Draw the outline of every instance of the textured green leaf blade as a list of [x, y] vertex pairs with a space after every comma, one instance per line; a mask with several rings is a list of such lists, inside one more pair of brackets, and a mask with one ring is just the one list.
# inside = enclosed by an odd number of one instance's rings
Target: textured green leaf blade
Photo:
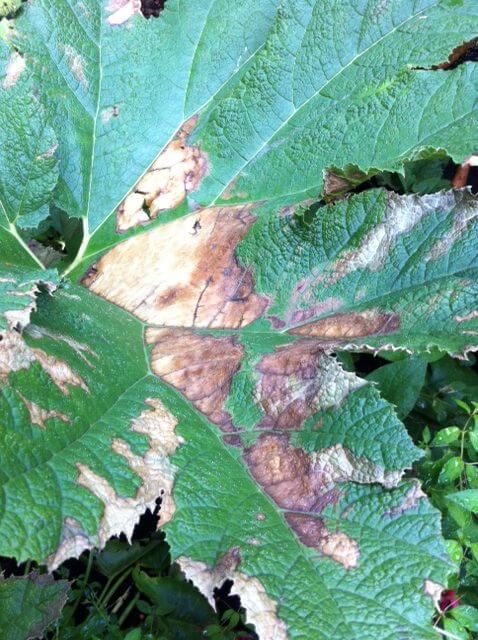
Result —
[[[139, 493], [141, 469], [134, 471], [130, 468], [131, 460], [139, 462], [148, 450], [149, 440], [145, 433], [130, 431], [132, 419], [147, 411], [146, 398], [155, 398], [155, 381], [148, 378], [141, 337], [141, 325], [110, 306], [96, 311], [97, 301], [79, 290], [58, 292], [50, 299], [41, 295], [39, 302], [46, 305], [45, 324], [30, 324], [21, 337], [17, 332], [5, 333], [0, 344], [3, 383], [0, 396], [3, 500], [0, 527], [3, 533], [2, 554], [20, 559], [36, 558], [54, 565], [94, 544], [102, 546], [118, 527], [130, 535], [138, 517], [148, 504], [152, 507], [160, 489], [161, 470], [157, 470], [156, 485], [147, 487]], [[112, 509], [100, 525], [103, 503], [99, 495], [111, 503]], [[105, 477], [103, 486], [98, 479], [98, 496], [84, 487], [95, 483], [97, 476]], [[124, 434], [126, 443], [117, 450], [113, 444]], [[145, 462], [144, 473], [156, 471], [154, 457], [149, 468]], [[107, 336], [102, 326], [109, 326]]]
[[51, 287], [58, 281], [54, 271], [45, 271], [40, 261], [34, 256], [20, 236], [19, 228], [36, 227], [48, 213], [48, 204], [58, 177], [55, 157], [56, 141], [34, 89], [31, 76], [23, 58], [16, 52], [11, 53], [6, 45], [0, 40], [0, 330], [16, 327], [22, 327], [28, 323], [30, 312], [34, 307], [40, 281]]
[[38, 226], [39, 222], [48, 215], [48, 205], [58, 178], [57, 162], [55, 157], [56, 139], [52, 130], [47, 123], [44, 109], [41, 105], [35, 92], [30, 73], [23, 58], [16, 52], [11, 53], [6, 45], [0, 40], [0, 226], [16, 225], [25, 228]]
[[[246, 207], [202, 210], [198, 214], [199, 226], [185, 218], [131, 239], [109, 252], [88, 274], [83, 283], [118, 305], [113, 307], [74, 285], [43, 304], [26, 335], [34, 357], [27, 368], [10, 372], [3, 410], [8, 417], [4, 450], [5, 496], [4, 526], [13, 529], [17, 512], [29, 513], [31, 498], [22, 478], [42, 496], [40, 509], [23, 523], [28, 537], [5, 541], [7, 555], [48, 559], [51, 566], [91, 545], [102, 545], [112, 533], [130, 532], [138, 516], [164, 489], [162, 516], [175, 556], [208, 597], [224, 579], [231, 578], [262, 638], [307, 637], [311, 627], [325, 638], [349, 637], [353, 618], [365, 610], [358, 637], [382, 636], [405, 628], [417, 638], [433, 638], [428, 621], [433, 600], [449, 569], [437, 519], [415, 484], [400, 484], [401, 474], [419, 456], [391, 407], [372, 386], [345, 371], [323, 349], [332, 345], [326, 337], [292, 335], [277, 319], [301, 275], [301, 258], [322, 284], [314, 263], [328, 247], [307, 245], [307, 237], [317, 237], [317, 231], [290, 214], [278, 218], [263, 211], [257, 220]], [[361, 195], [336, 207], [352, 207], [377, 222], [389, 205], [410, 207], [408, 201], [379, 192]], [[332, 226], [321, 234], [337, 247], [351, 242], [360, 247], [370, 229], [346, 219], [345, 228], [352, 239], [336, 243], [336, 208], [316, 220]], [[144, 337], [151, 370], [145, 357], [141, 324], [120, 310], [119, 305], [151, 324]], [[69, 373], [58, 381], [43, 353], [56, 358], [56, 369]], [[299, 242], [304, 251], [294, 263], [295, 273], [286, 268]], [[297, 593], [301, 593], [306, 620], [297, 618]], [[17, 450], [22, 451], [22, 466], [7, 462]], [[391, 585], [389, 595], [376, 585], [382, 582]], [[36, 443], [34, 460], [29, 445], [32, 437]], [[38, 524], [44, 519], [51, 523], [47, 531]], [[440, 232], [453, 226], [449, 219]], [[406, 569], [398, 580], [398, 566]]]
[[0, 578], [0, 627], [4, 640], [28, 640], [43, 637], [44, 632], [50, 624], [58, 619], [65, 604], [70, 587], [69, 583], [63, 580], [55, 580], [49, 575], [41, 575], [35, 572], [26, 576], [20, 577]]
[[[230, 577], [262, 640], [311, 637], [348, 638], [352, 627], [359, 638], [384, 637], [407, 630], [415, 638], [432, 639], [434, 633], [428, 622], [437, 583], [443, 583], [450, 567], [439, 533], [439, 520], [415, 484], [399, 484], [402, 472], [418, 454], [392, 410], [374, 388], [341, 369], [337, 362], [307, 341], [278, 336], [258, 345], [245, 336], [243, 346], [226, 332], [217, 335], [150, 328], [145, 336], [156, 377], [149, 373], [144, 348], [141, 322], [78, 287], [70, 286], [50, 298], [43, 298], [25, 335], [29, 347], [17, 342], [13, 347], [23, 364], [12, 367], [2, 393], [2, 446], [0, 450], [3, 488], [1, 554], [47, 559], [51, 566], [124, 530], [129, 535], [140, 513], [162, 495], [161, 515], [175, 558], [209, 598], [214, 588]], [[251, 369], [256, 399], [264, 417], [251, 429], [237, 428], [236, 413], [225, 410], [236, 366], [229, 359], [238, 356]], [[4, 337], [0, 349], [9, 348]]]
[[89, 0], [76, 6], [59, 0], [51, 2], [41, 0], [28, 8], [25, 16], [17, 21], [18, 36], [14, 43], [33, 61], [42, 80], [43, 95], [54, 120], [60, 139], [61, 186], [58, 203], [73, 216], [88, 216], [93, 230], [109, 216], [183, 123], [197, 111], [234, 75], [238, 74], [263, 41], [275, 13], [275, 2], [268, 0], [242, 2], [235, 9], [234, 21], [230, 19], [230, 4], [224, 0], [210, 0], [200, 3], [169, 3], [160, 20], [146, 20], [140, 15], [133, 15], [133, 2], [109, 3], [105, 0]]
[[114, 248], [96, 263], [83, 281], [95, 292], [137, 314], [143, 321], [158, 325], [237, 329], [246, 326], [248, 334], [281, 333], [318, 340], [326, 349], [400, 349], [415, 353], [437, 348], [459, 356], [477, 347], [477, 255], [478, 200], [467, 191], [448, 192], [426, 196], [402, 196], [374, 189], [318, 210], [310, 223], [286, 208], [281, 215], [247, 207], [202, 209], [191, 219], [181, 219], [133, 238]]
[[0, 262], [0, 331], [10, 328], [21, 328], [28, 324], [31, 312], [35, 307], [36, 296], [39, 290], [38, 285], [42, 282], [48, 290], [52, 290], [58, 282], [58, 275], [52, 270], [44, 270], [26, 248], [13, 229], [8, 231], [0, 226], [0, 245], [1, 249]]
[[[185, 202], [179, 213], [214, 202], [297, 201], [322, 193], [326, 169], [356, 166], [365, 171], [400, 169], [403, 161], [431, 148], [443, 149], [459, 162], [478, 145], [476, 121], [477, 75], [473, 63], [446, 70], [433, 67], [447, 61], [454, 48], [477, 36], [478, 16], [475, 0], [454, 3], [428, 0], [353, 3], [340, 1], [287, 3], [278, 1], [242, 2], [231, 7], [227, 0], [205, 0], [201, 3], [169, 0], [159, 18], [147, 21], [135, 10], [133, 1], [107, 5], [106, 0], [90, 0], [74, 7], [61, 1], [33, 3], [18, 21], [15, 43], [35, 65], [42, 82], [42, 96], [54, 115], [60, 140], [61, 178], [58, 203], [72, 215], [87, 216], [91, 233], [104, 225], [85, 251], [87, 255], [118, 241], [117, 231], [127, 231]], [[157, 161], [130, 199], [116, 209], [157, 157]], [[200, 112], [199, 122], [191, 119]]]

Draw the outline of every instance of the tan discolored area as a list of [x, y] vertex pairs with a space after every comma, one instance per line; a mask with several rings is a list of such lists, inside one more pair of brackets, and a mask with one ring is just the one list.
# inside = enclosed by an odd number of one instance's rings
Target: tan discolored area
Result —
[[239, 369], [243, 354], [243, 347], [235, 342], [234, 338], [217, 338], [206, 335], [199, 335], [187, 330], [149, 328], [146, 332], [146, 339], [149, 344], [154, 344], [151, 356], [151, 366], [154, 373], [180, 391], [200, 411], [207, 416], [209, 420], [225, 429], [229, 427], [230, 420], [229, 415], [223, 408], [229, 394], [232, 378]]
[[139, 225], [147, 223], [158, 216], [161, 212], [173, 209], [180, 205], [190, 193], [197, 190], [207, 171], [207, 159], [204, 153], [196, 146], [190, 146], [186, 143], [186, 139], [197, 122], [197, 118], [193, 117], [182, 126], [175, 139], [171, 141], [155, 161], [152, 166], [137, 184], [133, 192], [127, 196], [119, 208], [116, 217], [116, 228], [119, 234]]
[[64, 395], [69, 395], [69, 385], [81, 388], [85, 393], [89, 391], [87, 386], [83, 379], [75, 372], [72, 369], [67, 363], [47, 354], [43, 351], [39, 349], [32, 349], [35, 361], [38, 362], [43, 369], [49, 376], [54, 383]]
[[346, 175], [341, 175], [330, 170], [325, 172], [323, 194], [328, 199], [338, 199], [343, 194], [355, 186], [363, 182], [367, 179], [367, 175], [356, 168], [349, 168]]
[[381, 222], [375, 225], [363, 239], [358, 248], [344, 252], [336, 262], [330, 266], [325, 276], [321, 278], [325, 286], [336, 283], [349, 274], [358, 270], [379, 271], [385, 264], [400, 237], [408, 232], [421, 221], [423, 217], [432, 212], [438, 207], [447, 208], [447, 200], [453, 201], [453, 197], [446, 194], [431, 195], [420, 198], [416, 196], [401, 196], [389, 192], [385, 213]]
[[307, 546], [315, 549], [320, 553], [343, 565], [345, 569], [352, 569], [358, 566], [360, 555], [360, 551], [357, 542], [349, 537], [343, 532], [331, 532], [326, 528], [321, 519], [307, 514], [295, 513], [287, 513], [285, 517], [288, 523], [295, 532], [302, 543]]
[[50, 419], [57, 419], [67, 423], [71, 423], [70, 418], [64, 414], [55, 410], [48, 410], [31, 401], [27, 400], [24, 396], [20, 396], [29, 413], [30, 422], [42, 429], [47, 429], [46, 421]]
[[147, 436], [150, 447], [144, 456], [136, 455], [125, 441], [116, 438], [112, 443], [112, 449], [127, 460], [130, 467], [140, 478], [141, 484], [134, 498], [125, 498], [118, 496], [106, 479], [93, 472], [89, 467], [81, 463], [77, 464], [79, 474], [77, 482], [90, 491], [104, 503], [104, 511], [97, 535], [93, 538], [86, 534], [79, 523], [75, 519], [67, 517], [63, 525], [60, 542], [57, 551], [46, 560], [50, 571], [54, 570], [67, 559], [80, 556], [83, 551], [97, 547], [102, 548], [110, 537], [124, 533], [129, 540], [140, 517], [147, 509], [154, 509], [156, 498], [161, 497], [160, 523], [165, 524], [172, 518], [175, 508], [172, 496], [175, 468], [169, 460], [183, 441], [175, 432], [177, 421], [158, 399], [147, 399], [147, 408], [131, 424], [131, 430]]
[[294, 511], [319, 513], [327, 506], [337, 501], [339, 495], [338, 482], [355, 482], [365, 484], [378, 482], [387, 487], [396, 486], [401, 477], [401, 473], [387, 473], [380, 467], [363, 458], [359, 458], [338, 444], [318, 452], [307, 453], [302, 449], [291, 445], [286, 434], [277, 434], [265, 433], [260, 436], [258, 442], [245, 451], [245, 459], [253, 476], [281, 508]]
[[185, 217], [126, 241], [113, 249], [97, 262], [81, 282], [93, 292], [129, 311], [145, 322], [160, 326], [210, 328], [242, 328], [262, 315], [268, 302], [254, 293], [253, 275], [238, 264], [235, 254], [236, 246], [246, 234], [254, 220], [247, 206], [227, 209], [206, 209], [193, 216]]
[[291, 334], [318, 338], [329, 341], [336, 341], [380, 335], [387, 335], [396, 332], [400, 326], [400, 316], [396, 313], [383, 313], [376, 309], [372, 309], [361, 312], [339, 313], [332, 316], [288, 330]]
[[441, 612], [439, 605], [441, 598], [442, 593], [444, 590], [443, 586], [432, 581], [428, 579], [424, 581], [424, 591], [427, 596], [431, 597], [437, 610]]
[[325, 555], [337, 562], [343, 565], [345, 569], [357, 568], [360, 554], [357, 542], [350, 538], [343, 532], [332, 533], [326, 532], [319, 544], [319, 550]]
[[298, 309], [296, 307], [302, 304], [313, 296], [313, 292], [312, 285], [315, 285], [315, 280], [309, 278], [298, 282], [291, 297], [289, 308], [285, 313], [285, 321], [275, 316], [269, 318], [275, 328], [293, 327], [296, 325], [301, 325], [312, 319], [314, 319], [335, 310], [339, 309], [344, 304], [343, 300], [336, 298], [328, 298], [319, 303], [311, 304], [306, 308]]
[[387, 473], [380, 467], [363, 458], [359, 458], [340, 445], [335, 445], [318, 452], [307, 453], [303, 449], [290, 445], [287, 434], [265, 433], [260, 436], [257, 442], [246, 451], [244, 457], [253, 477], [278, 506], [286, 512], [286, 519], [302, 543], [334, 559], [348, 568], [356, 567], [360, 551], [355, 542], [350, 540], [341, 532], [330, 533], [325, 528], [322, 522], [317, 516], [327, 507], [338, 503], [340, 499], [340, 483], [351, 482], [366, 484], [379, 483], [389, 488], [396, 486], [400, 480], [402, 474], [398, 472]]
[[277, 602], [270, 598], [259, 578], [251, 577], [237, 570], [240, 563], [240, 552], [238, 548], [234, 548], [224, 555], [218, 562], [214, 568], [210, 568], [204, 563], [183, 556], [178, 558], [177, 562], [187, 579], [191, 580], [214, 607], [214, 590], [219, 587], [227, 580], [232, 580], [231, 595], [236, 595], [240, 597], [242, 606], [246, 611], [247, 622], [253, 624], [258, 637], [262, 640], [287, 640], [288, 636], [286, 624], [278, 617], [277, 608]]
[[95, 546], [94, 543], [82, 529], [78, 521], [73, 518], [67, 517], [64, 522], [61, 533], [60, 540], [57, 550], [47, 558], [45, 562], [50, 572], [55, 570], [65, 561], [72, 558], [78, 558], [84, 551], [92, 549]]
[[[30, 323], [25, 331], [28, 335], [35, 339], [40, 339], [44, 337], [50, 338], [56, 342], [65, 344], [72, 349], [73, 349], [76, 354], [89, 368], [94, 369], [94, 361], [98, 360], [99, 356], [90, 346], [74, 339], [69, 336], [51, 331], [46, 328]], [[65, 298], [65, 293], [62, 294]]]
[[477, 318], [478, 318], [478, 312], [477, 310], [473, 310], [464, 316], [455, 316], [455, 318], [456, 322], [460, 324], [466, 322], [468, 322]]
[[69, 395], [69, 386], [76, 386], [88, 393], [88, 388], [82, 378], [76, 373], [71, 368], [67, 363], [47, 354], [41, 349], [30, 348], [23, 339], [20, 333], [14, 331], [1, 334], [0, 347], [0, 381], [6, 381], [9, 374], [23, 369], [27, 369], [35, 362], [39, 364], [52, 381], [64, 395]]
[[35, 359], [34, 353], [26, 344], [18, 331], [10, 331], [0, 334], [0, 383], [6, 382], [9, 374], [18, 371], [29, 368]]
[[[321, 351], [320, 345], [317, 341], [302, 340], [263, 356], [255, 368], [257, 375], [255, 398], [264, 415], [258, 428], [265, 429], [298, 430], [306, 419], [318, 411], [340, 406], [348, 394], [364, 385], [364, 381], [353, 374], [343, 370], [338, 362]], [[151, 355], [151, 366], [154, 373], [177, 389], [200, 411], [211, 421], [225, 431], [234, 430], [229, 413], [224, 410], [234, 375], [239, 371], [244, 355], [244, 348], [234, 336], [219, 338], [208, 335], [202, 335], [186, 329], [157, 329], [149, 327], [146, 331], [146, 342], [154, 345]]]
[[17, 51], [13, 51], [7, 64], [6, 71], [5, 75], [2, 82], [2, 89], [9, 89], [16, 85], [21, 75], [24, 71], [26, 67], [26, 64], [24, 58]]
[[130, 467], [141, 480], [141, 485], [133, 498], [125, 498], [118, 495], [106, 479], [93, 472], [88, 466], [78, 463], [79, 476], [77, 482], [90, 491], [104, 503], [104, 513], [99, 526], [98, 539], [92, 542], [102, 548], [110, 537], [123, 533], [130, 540], [134, 528], [140, 517], [148, 508], [153, 510], [158, 496], [162, 499], [160, 516], [162, 525], [166, 523], [173, 517], [175, 509], [172, 493], [175, 472], [175, 468], [169, 460], [183, 441], [175, 432], [177, 421], [158, 399], [149, 399], [147, 402], [148, 408], [132, 421], [131, 431], [147, 436], [151, 446], [143, 457], [133, 453], [128, 443], [116, 438], [112, 444], [112, 449], [127, 460]]
[[467, 191], [457, 194], [459, 199], [455, 210], [451, 227], [438, 242], [434, 245], [425, 258], [426, 261], [434, 261], [448, 255], [453, 248], [468, 231], [469, 227], [475, 222], [478, 216], [478, 207], [475, 199], [473, 199]]
[[272, 428], [284, 430], [298, 430], [306, 419], [318, 411], [340, 405], [351, 392], [363, 386], [364, 382], [353, 374], [343, 370], [338, 362], [322, 352], [320, 342], [309, 340], [301, 340], [264, 356], [256, 367], [256, 371], [260, 374], [256, 390], [257, 399], [265, 414], [261, 424], [261, 428]]

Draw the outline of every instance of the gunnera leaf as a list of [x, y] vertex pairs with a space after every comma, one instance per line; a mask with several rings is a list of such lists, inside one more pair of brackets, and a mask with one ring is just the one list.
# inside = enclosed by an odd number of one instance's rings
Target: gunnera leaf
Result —
[[408, 161], [431, 149], [440, 149], [459, 163], [478, 146], [476, 119], [477, 77], [475, 64], [461, 64], [452, 69], [439, 68], [458, 45], [477, 36], [478, 22], [475, 0], [453, 3], [446, 0], [393, 0], [389, 2], [285, 2], [278, 0], [249, 0], [232, 5], [228, 0], [168, 1], [158, 19], [145, 20], [135, 0], [85, 0], [77, 5], [57, 0], [38, 0], [29, 4], [16, 21], [12, 42], [37, 71], [42, 99], [52, 116], [59, 139], [60, 181], [56, 196], [58, 206], [72, 215], [84, 218], [85, 236], [80, 255], [90, 255], [122, 239], [118, 233], [134, 229], [175, 208], [179, 216], [200, 205], [268, 201], [292, 203], [322, 194], [326, 169], [355, 166], [365, 174], [379, 170], [398, 171]]
[[[462, 357], [477, 347], [476, 200], [466, 191], [403, 197], [381, 190], [365, 192], [304, 217], [304, 207], [323, 195], [326, 170], [354, 168], [368, 176], [379, 170], [402, 171], [404, 163], [438, 149], [458, 163], [477, 148], [475, 65], [443, 66], [455, 47], [477, 36], [478, 18], [475, 1], [305, 2], [203, 0], [199, 2], [169, 0], [158, 18], [146, 20], [137, 1], [84, 0], [76, 5], [58, 0], [34, 0], [20, 13], [10, 39], [37, 80], [38, 96], [58, 135], [59, 181], [53, 196], [58, 208], [83, 221], [84, 239], [66, 280], [53, 297], [38, 296], [38, 307], [22, 334], [4, 329], [0, 343], [0, 485], [0, 554], [47, 563], [50, 569], [122, 532], [129, 538], [140, 515], [162, 498], [160, 517], [176, 562], [210, 600], [215, 588], [230, 580], [261, 640], [296, 638], [435, 638], [430, 614], [451, 567], [440, 533], [440, 520], [414, 481], [401, 482], [403, 474], [419, 455], [394, 410], [373, 385], [344, 370], [332, 353], [337, 350], [402, 350], [417, 354], [438, 350]], [[25, 251], [9, 216], [3, 230]]]
[[10, 51], [6, 44], [0, 40], [0, 228], [35, 228], [48, 214], [48, 205], [58, 178], [57, 161], [55, 155], [57, 146], [56, 137], [48, 124], [45, 111], [39, 101], [30, 70], [23, 56], [16, 51]]
[[[349, 349], [407, 347], [419, 353], [433, 346], [460, 352], [474, 346], [473, 335], [456, 316], [470, 315], [476, 302], [473, 286], [475, 200], [467, 191], [420, 197], [373, 190], [325, 208], [310, 224], [290, 208], [277, 213], [245, 206], [208, 208], [132, 238], [110, 250], [83, 275], [82, 286], [65, 284], [52, 298], [42, 297], [21, 342], [12, 347], [25, 364], [6, 374], [1, 411], [7, 417], [1, 456], [5, 498], [1, 527], [18, 534], [3, 538], [0, 553], [47, 562], [51, 568], [122, 531], [130, 536], [139, 515], [162, 495], [161, 519], [174, 558], [208, 598], [226, 580], [231, 580], [261, 638], [308, 637], [312, 628], [323, 638], [360, 637], [394, 637], [406, 629], [416, 638], [433, 638], [429, 622], [434, 600], [451, 567], [440, 534], [439, 519], [414, 481], [401, 482], [402, 474], [419, 455], [394, 411], [373, 385], [344, 370], [330, 352], [341, 346]], [[420, 333], [418, 318], [408, 321], [409, 308], [419, 309], [420, 299], [435, 328]], [[467, 233], [452, 235], [458, 249], [441, 262], [438, 249], [466, 219]], [[426, 270], [421, 267], [425, 255], [433, 255]], [[22, 536], [15, 522], [21, 513]], [[381, 243], [372, 240], [379, 228]]]
[[46, 120], [45, 112], [35, 95], [30, 73], [23, 58], [16, 52], [10, 52], [5, 44], [0, 41], [0, 331], [10, 328], [21, 328], [28, 323], [30, 314], [35, 305], [35, 299], [40, 282], [51, 291], [59, 280], [54, 271], [46, 271], [19, 234], [22, 228], [35, 227], [48, 215], [48, 204], [58, 177], [55, 157], [56, 139]]

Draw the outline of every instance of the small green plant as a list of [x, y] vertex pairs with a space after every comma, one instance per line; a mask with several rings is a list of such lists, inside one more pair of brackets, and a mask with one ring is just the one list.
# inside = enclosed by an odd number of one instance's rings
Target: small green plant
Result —
[[423, 484], [423, 488], [429, 496], [432, 502], [443, 513], [443, 529], [450, 555], [460, 569], [449, 584], [449, 590], [443, 595], [437, 621], [441, 628], [462, 640], [468, 640], [478, 629], [478, 522], [476, 516], [478, 512], [478, 402], [454, 398], [457, 410], [453, 424], [432, 428], [425, 426], [423, 430], [420, 445], [425, 453], [425, 457], [418, 467], [418, 475]]

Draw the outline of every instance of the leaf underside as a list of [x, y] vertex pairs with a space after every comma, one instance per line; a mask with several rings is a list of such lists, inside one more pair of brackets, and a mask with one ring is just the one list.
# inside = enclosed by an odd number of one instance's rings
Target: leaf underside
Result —
[[[53, 567], [124, 532], [129, 538], [140, 515], [161, 497], [160, 521], [179, 566], [210, 599], [215, 588], [230, 578], [262, 640], [293, 638], [436, 638], [430, 619], [439, 588], [452, 568], [440, 535], [440, 520], [415, 482], [401, 479], [419, 455], [392, 405], [381, 397], [374, 385], [343, 369], [333, 354], [336, 350], [442, 352], [460, 357], [477, 348], [478, 203], [467, 190], [406, 197], [382, 190], [368, 190], [311, 212], [306, 207], [335, 189], [328, 172], [344, 168], [358, 181], [380, 170], [400, 171], [405, 161], [439, 148], [458, 162], [477, 148], [477, 74], [473, 63], [445, 69], [449, 53], [478, 32], [478, 4], [471, 0], [459, 3], [422, 1], [295, 3], [207, 0], [197, 3], [169, 0], [159, 19], [144, 20], [131, 2], [36, 0], [22, 10], [9, 36], [17, 51], [4, 51], [0, 115], [10, 127], [4, 136], [21, 141], [0, 165], [0, 385], [0, 553], [22, 561], [31, 558]], [[37, 294], [39, 283], [56, 282], [54, 273], [44, 271], [21, 239], [21, 230], [42, 219], [52, 194], [56, 205], [84, 222], [85, 236], [78, 256], [55, 295]], [[10, 91], [23, 107], [12, 126], [6, 108]], [[27, 185], [18, 200], [15, 184]]]

